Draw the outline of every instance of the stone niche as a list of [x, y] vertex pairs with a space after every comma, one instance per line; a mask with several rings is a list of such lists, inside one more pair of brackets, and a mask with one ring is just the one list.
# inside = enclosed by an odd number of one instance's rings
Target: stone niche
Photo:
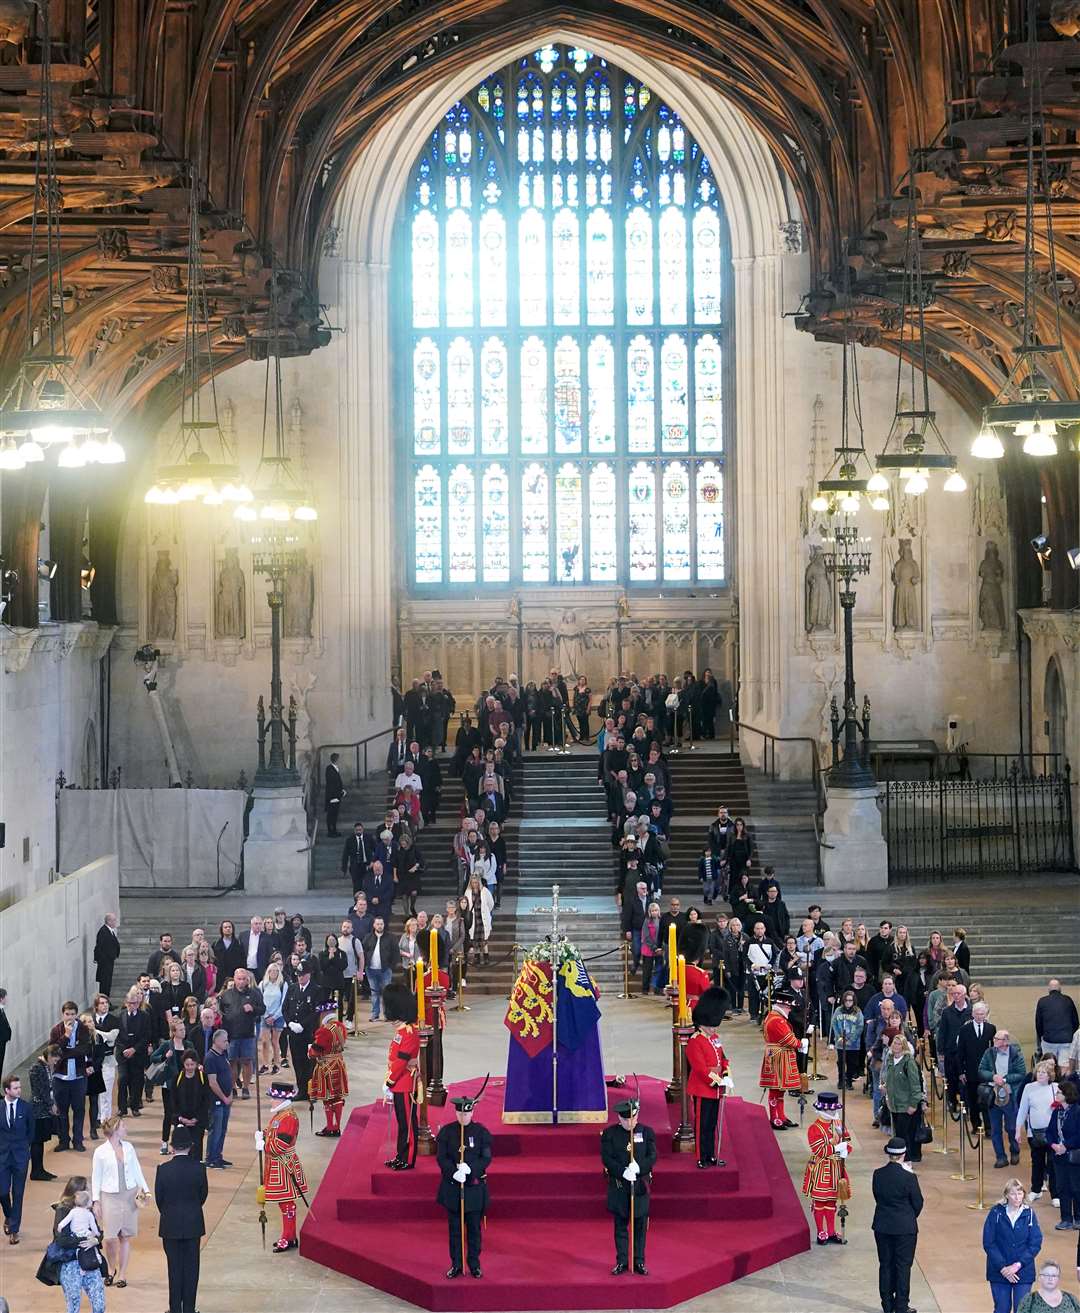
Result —
[[582, 590], [552, 588], [495, 597], [443, 601], [414, 599], [400, 605], [398, 617], [399, 667], [405, 686], [428, 671], [439, 669], [462, 709], [498, 676], [516, 674], [522, 684], [543, 679], [554, 666], [567, 677], [584, 673], [594, 693], [601, 691], [616, 672], [627, 671], [640, 677], [661, 672], [673, 676], [688, 668], [698, 674], [709, 666], [720, 683], [734, 680], [737, 623], [729, 593], [703, 597], [630, 597], [619, 588]]

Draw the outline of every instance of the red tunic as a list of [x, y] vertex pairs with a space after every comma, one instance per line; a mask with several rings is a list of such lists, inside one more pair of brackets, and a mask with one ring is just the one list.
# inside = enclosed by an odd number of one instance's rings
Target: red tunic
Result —
[[418, 1060], [420, 1048], [420, 1037], [418, 1027], [412, 1024], [401, 1023], [398, 1027], [389, 1045], [386, 1084], [392, 1093], [413, 1094], [419, 1071], [415, 1068], [410, 1070], [408, 1065], [411, 1060]]
[[688, 963], [685, 968], [687, 1003], [691, 1010], [700, 997], [711, 984], [711, 980], [707, 972], [695, 965]]
[[802, 1192], [816, 1202], [836, 1202], [839, 1194], [839, 1182], [847, 1177], [844, 1160], [836, 1155], [835, 1150], [841, 1142], [850, 1142], [850, 1136], [842, 1130], [840, 1122], [819, 1117], [808, 1128], [807, 1136], [811, 1157], [806, 1167], [802, 1187]]
[[[306, 1177], [301, 1163], [295, 1151], [295, 1145], [299, 1130], [299, 1121], [295, 1112], [287, 1105], [272, 1115], [265, 1129], [264, 1187], [266, 1201], [282, 1203], [294, 1202], [307, 1187]], [[290, 1143], [281, 1138], [282, 1131], [291, 1137]]]
[[717, 1099], [724, 1093], [723, 1089], [709, 1080], [709, 1073], [716, 1072], [722, 1077], [728, 1073], [729, 1065], [718, 1036], [711, 1036], [699, 1031], [692, 1036], [687, 1043], [686, 1054], [689, 1070], [687, 1093], [693, 1097]]
[[309, 1096], [330, 1103], [342, 1103], [349, 1089], [346, 1067], [341, 1054], [348, 1036], [339, 1020], [333, 1019], [323, 1023], [316, 1032], [308, 1056], [314, 1060], [315, 1067], [309, 1082]]
[[799, 1043], [788, 1021], [781, 1013], [770, 1010], [763, 1027], [763, 1035], [766, 1045], [760, 1069], [759, 1084], [762, 1088], [778, 1090], [801, 1090], [801, 1078], [797, 1066], [796, 1056], [799, 1049]]

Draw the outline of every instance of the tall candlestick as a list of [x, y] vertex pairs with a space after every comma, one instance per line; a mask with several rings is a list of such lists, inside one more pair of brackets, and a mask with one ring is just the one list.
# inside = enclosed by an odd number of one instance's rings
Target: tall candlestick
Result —
[[431, 983], [433, 987], [438, 984], [439, 969], [438, 932], [436, 928], [432, 927], [430, 933], [430, 942], [429, 955]]
[[684, 956], [679, 955], [677, 961], [678, 976], [677, 974], [679, 1007], [679, 1023], [684, 1025], [688, 1017], [686, 986], [686, 964]]
[[416, 963], [416, 992], [418, 1024], [422, 1026], [426, 1024], [425, 975], [425, 967], [422, 959], [418, 959]]
[[668, 939], [668, 983], [674, 986], [677, 982], [677, 928], [674, 920], [669, 924]]

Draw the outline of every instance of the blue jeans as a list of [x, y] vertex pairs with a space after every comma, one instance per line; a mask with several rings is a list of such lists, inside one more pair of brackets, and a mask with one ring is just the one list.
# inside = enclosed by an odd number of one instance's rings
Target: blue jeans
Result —
[[1023, 1299], [1032, 1287], [1031, 1283], [1020, 1282], [1014, 1283], [1002, 1282], [989, 1282], [993, 1301], [993, 1313], [1015, 1313]]
[[206, 1158], [206, 1163], [217, 1163], [222, 1161], [223, 1155], [223, 1148], [231, 1110], [231, 1106], [216, 1101], [211, 1111], [210, 1125], [207, 1143]]
[[990, 1118], [991, 1138], [996, 1156], [999, 1160], [1006, 1157], [1003, 1130], [1008, 1134], [1011, 1153], [1019, 1153], [1019, 1147], [1016, 1135], [1017, 1104], [1011, 1099], [1009, 1104], [1002, 1108], [991, 1105], [989, 1112]]
[[[77, 1150], [83, 1148], [84, 1115], [87, 1081], [84, 1076], [73, 1080], [57, 1079], [52, 1083], [59, 1112], [59, 1147], [66, 1148], [71, 1142]], [[70, 1142], [68, 1114], [69, 1110], [71, 1115], [70, 1124]]]
[[369, 967], [366, 972], [371, 990], [371, 1020], [380, 1020], [382, 992], [391, 983], [392, 970], [384, 968], [376, 969]]

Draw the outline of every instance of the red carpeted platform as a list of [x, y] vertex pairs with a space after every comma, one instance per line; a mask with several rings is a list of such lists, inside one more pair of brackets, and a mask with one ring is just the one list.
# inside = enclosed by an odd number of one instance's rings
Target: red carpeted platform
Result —
[[[434, 1157], [420, 1157], [415, 1171], [395, 1174], [382, 1165], [392, 1154], [388, 1109], [381, 1104], [353, 1111], [303, 1225], [300, 1249], [304, 1256], [431, 1311], [665, 1309], [809, 1248], [809, 1227], [762, 1106], [728, 1099], [722, 1151], [726, 1168], [698, 1170], [693, 1155], [672, 1153], [671, 1138], [679, 1110], [665, 1101], [662, 1080], [642, 1078], [642, 1120], [656, 1130], [660, 1154], [654, 1177], [647, 1255], [648, 1277], [609, 1275], [614, 1260], [612, 1220], [605, 1207], [605, 1180], [599, 1163], [599, 1126], [504, 1126], [501, 1120], [502, 1080], [492, 1078], [477, 1117], [493, 1132], [495, 1157], [489, 1175], [491, 1206], [484, 1238], [482, 1279], [444, 1277], [448, 1261], [446, 1213], [434, 1203], [438, 1175]], [[454, 1114], [450, 1105], [431, 1111], [434, 1131]], [[626, 1097], [626, 1090], [609, 1090], [609, 1104]], [[474, 1093], [479, 1082], [473, 1079], [462, 1088]]]

